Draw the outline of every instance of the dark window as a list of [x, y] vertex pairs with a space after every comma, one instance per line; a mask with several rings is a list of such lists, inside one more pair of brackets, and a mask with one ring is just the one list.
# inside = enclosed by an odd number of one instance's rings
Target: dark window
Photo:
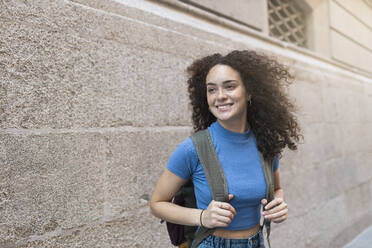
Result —
[[305, 13], [296, 3], [296, 1], [290, 0], [268, 0], [269, 26], [269, 35], [284, 41], [288, 42], [304, 47], [306, 46], [306, 17]]

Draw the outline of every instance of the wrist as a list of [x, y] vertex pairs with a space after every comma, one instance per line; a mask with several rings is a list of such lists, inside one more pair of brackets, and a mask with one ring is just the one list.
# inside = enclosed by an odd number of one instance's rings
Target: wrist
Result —
[[200, 213], [199, 220], [200, 218], [199, 222], [199, 226], [201, 227], [205, 227], [203, 224], [203, 214], [205, 210], [203, 209]]

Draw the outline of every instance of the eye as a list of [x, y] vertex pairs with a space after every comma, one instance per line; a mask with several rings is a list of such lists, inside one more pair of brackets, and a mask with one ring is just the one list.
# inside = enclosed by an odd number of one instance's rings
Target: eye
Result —
[[207, 92], [211, 94], [215, 92], [215, 89], [213, 88], [209, 88], [208, 87]]
[[226, 85], [226, 89], [231, 90], [233, 90], [235, 87], [235, 85]]

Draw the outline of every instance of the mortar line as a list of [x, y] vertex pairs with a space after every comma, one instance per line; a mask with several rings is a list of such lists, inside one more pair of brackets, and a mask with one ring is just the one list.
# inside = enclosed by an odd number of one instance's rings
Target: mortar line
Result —
[[[344, 75], [338, 74], [334, 74], [334, 71], [330, 71], [330, 70], [325, 71], [323, 68], [313, 67], [311, 71], [307, 71], [310, 72], [313, 74], [321, 75], [322, 76], [326, 76], [334, 79], [343, 78], [346, 76]], [[372, 80], [362, 75], [354, 74], [352, 75], [346, 75], [349, 77], [358, 81], [358, 82], [365, 83], [372, 83]], [[297, 69], [296, 68], [304, 70], [308, 70], [308, 67], [297, 64], [293, 65], [290, 67], [295, 69]]]
[[20, 135], [36, 135], [55, 134], [59, 134], [82, 133], [97, 133], [101, 134], [111, 132], [158, 132], [181, 131], [190, 131], [192, 130], [191, 126], [146, 126], [142, 127], [130, 126], [123, 126], [119, 127], [114, 127], [92, 128], [62, 128], [58, 129], [48, 128], [34, 129], [12, 128], [8, 128], [0, 129], [0, 135], [5, 135], [3, 134], [19, 136]]
[[215, 42], [212, 40], [199, 39], [197, 36], [186, 35], [185, 33], [178, 32], [174, 30], [168, 29], [163, 27], [148, 23], [115, 13], [109, 12], [105, 10], [98, 9], [79, 3], [74, 2], [70, 0], [64, 0], [65, 2], [70, 4], [73, 5], [78, 6], [84, 9], [84, 8], [92, 11], [96, 11], [98, 13], [107, 15], [120, 18], [129, 21], [146, 26], [160, 30], [173, 33], [184, 37], [190, 38], [199, 42], [201, 42], [214, 45], [220, 47], [226, 48], [226, 46]]

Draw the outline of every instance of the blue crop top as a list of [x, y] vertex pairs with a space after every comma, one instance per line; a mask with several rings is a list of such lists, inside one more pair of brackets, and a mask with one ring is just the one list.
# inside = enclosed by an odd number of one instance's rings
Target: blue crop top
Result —
[[[254, 134], [249, 130], [243, 133], [237, 133], [229, 131], [222, 127], [218, 122], [215, 122], [208, 128], [210, 133], [219, 159], [223, 168], [228, 186], [229, 194], [233, 194], [234, 198], [230, 202], [237, 212], [232, 222], [224, 229], [231, 230], [242, 230], [250, 228], [259, 223], [260, 217], [260, 204], [261, 199], [265, 198], [266, 190], [266, 184], [261, 164]], [[179, 144], [171, 156], [167, 164], [167, 168], [176, 175], [187, 180], [192, 177], [198, 209], [206, 209], [212, 200], [212, 196], [202, 167], [191, 139], [188, 138], [180, 144]], [[274, 172], [279, 166], [278, 156], [274, 161]]]

